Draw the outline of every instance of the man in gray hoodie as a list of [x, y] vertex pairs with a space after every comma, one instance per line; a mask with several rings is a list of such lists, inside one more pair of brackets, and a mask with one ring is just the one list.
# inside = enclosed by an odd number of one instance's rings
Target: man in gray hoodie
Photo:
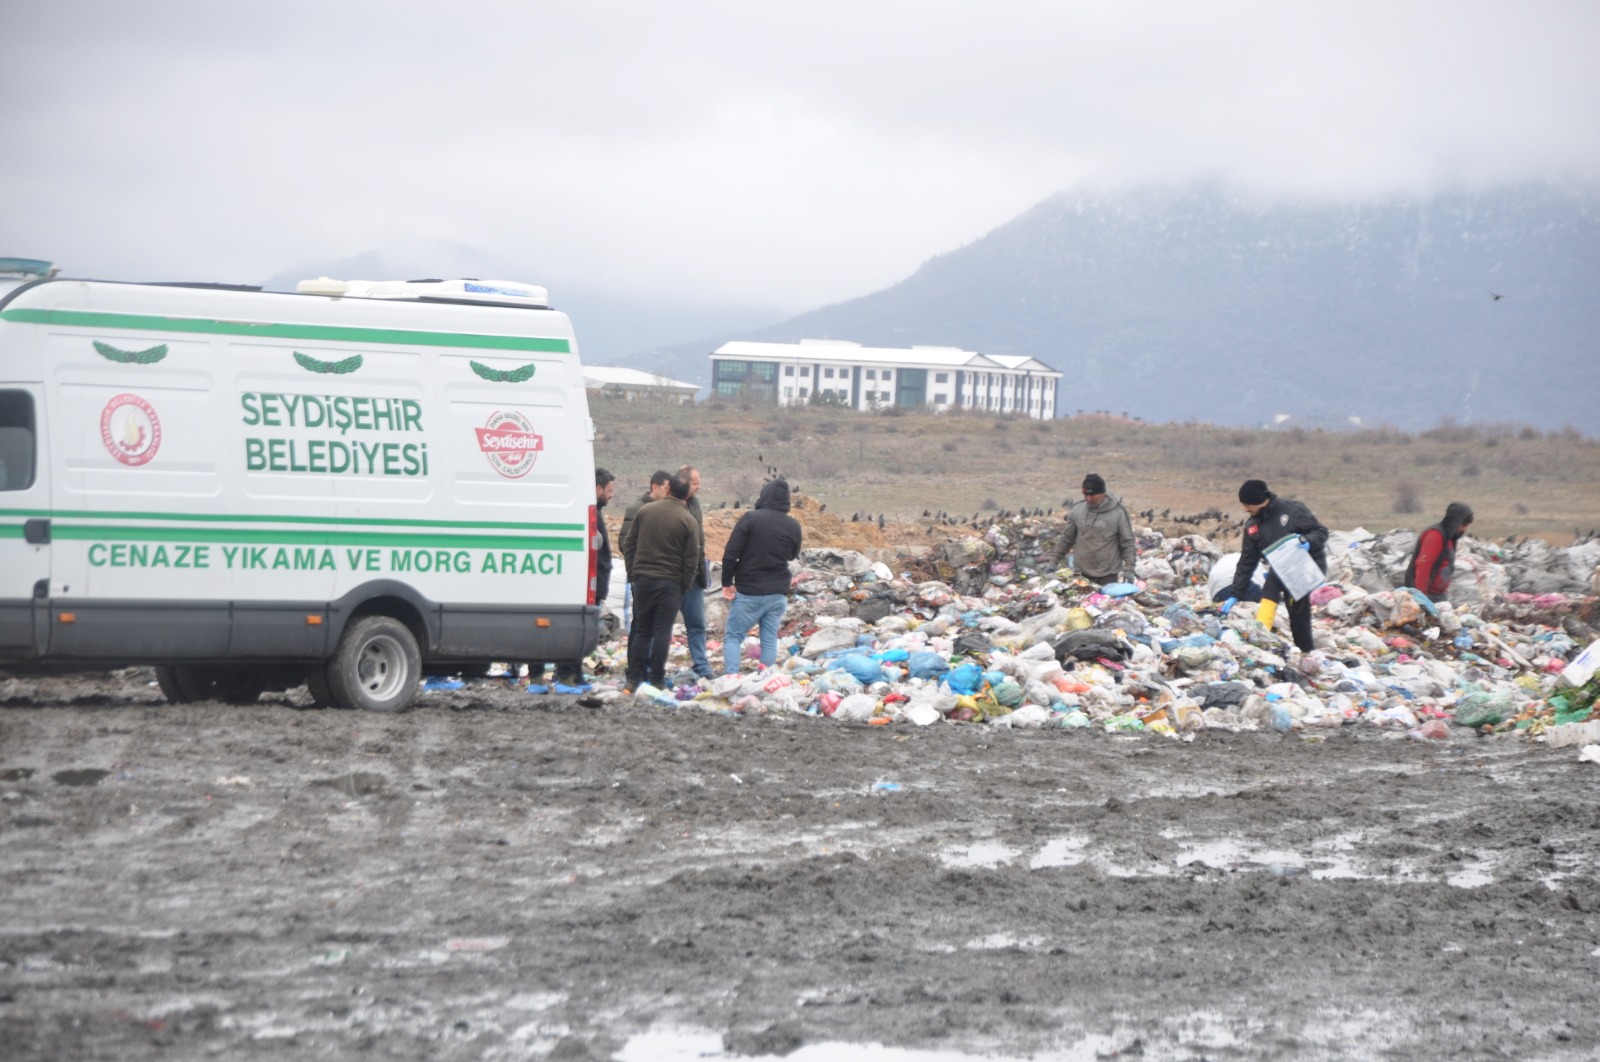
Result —
[[1101, 586], [1111, 582], [1131, 582], [1134, 578], [1137, 550], [1129, 516], [1120, 498], [1107, 492], [1105, 480], [1097, 473], [1089, 473], [1082, 484], [1083, 499], [1071, 507], [1055, 562], [1058, 568], [1070, 551], [1075, 555], [1074, 570]]

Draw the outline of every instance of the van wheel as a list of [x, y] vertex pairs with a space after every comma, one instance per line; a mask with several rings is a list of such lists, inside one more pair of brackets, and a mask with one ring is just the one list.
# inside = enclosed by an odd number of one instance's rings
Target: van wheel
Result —
[[158, 685], [171, 703], [190, 703], [211, 700], [232, 704], [255, 704], [267, 686], [263, 676], [257, 669], [249, 667], [213, 665], [209, 666], [164, 666], [156, 668]]
[[325, 665], [317, 664], [307, 669], [304, 679], [315, 708], [329, 708], [337, 705], [328, 680]]
[[421, 674], [420, 652], [411, 631], [401, 622], [386, 616], [367, 616], [353, 622], [346, 630], [325, 673], [335, 703], [345, 707], [384, 712], [399, 712], [409, 707], [417, 695]]
[[155, 670], [159, 688], [168, 701], [175, 704], [189, 703], [201, 698], [194, 693], [188, 679], [190, 669], [171, 666], [157, 666]]

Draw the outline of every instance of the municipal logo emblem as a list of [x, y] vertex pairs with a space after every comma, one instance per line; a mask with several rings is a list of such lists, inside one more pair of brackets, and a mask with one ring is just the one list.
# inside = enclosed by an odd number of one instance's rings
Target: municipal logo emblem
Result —
[[475, 429], [478, 445], [496, 471], [504, 477], [513, 479], [522, 477], [531, 470], [543, 448], [543, 437], [535, 432], [527, 418], [515, 411], [497, 411], [490, 416], [485, 427]]
[[130, 466], [141, 466], [148, 463], [157, 455], [162, 439], [162, 430], [159, 418], [154, 408], [140, 396], [124, 392], [110, 399], [102, 411], [100, 424], [102, 441], [108, 451], [117, 461]]

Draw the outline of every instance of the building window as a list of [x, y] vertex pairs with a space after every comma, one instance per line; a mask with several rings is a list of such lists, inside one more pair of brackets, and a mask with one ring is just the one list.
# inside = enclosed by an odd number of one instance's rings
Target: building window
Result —
[[934, 382], [938, 384], [943, 384], [948, 382], [948, 373], [936, 373]]
[[948, 398], [947, 394], [941, 393], [934, 394], [934, 403], [938, 405], [948, 404]]
[[834, 378], [834, 369], [831, 367], [824, 369], [824, 376], [830, 379]]
[[810, 367], [802, 367], [800, 371], [801, 377], [810, 377]]
[[871, 380], [876, 380], [876, 370], [872, 369], [868, 369], [866, 372], [866, 379]]
[[795, 367], [792, 365], [786, 365], [784, 368], [784, 375], [787, 377], [793, 377], [795, 374]]
[[792, 398], [794, 394], [794, 388], [791, 386], [784, 386], [783, 393], [785, 398]]
[[799, 397], [804, 398], [808, 397], [809, 393], [809, 388], [805, 387], [799, 387]]

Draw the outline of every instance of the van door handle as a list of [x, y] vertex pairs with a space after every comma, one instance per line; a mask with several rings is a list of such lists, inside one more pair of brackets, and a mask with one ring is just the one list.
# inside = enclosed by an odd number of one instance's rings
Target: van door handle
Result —
[[35, 544], [49, 544], [51, 540], [51, 521], [47, 518], [33, 518], [26, 521], [24, 527], [24, 535], [26, 543]]

